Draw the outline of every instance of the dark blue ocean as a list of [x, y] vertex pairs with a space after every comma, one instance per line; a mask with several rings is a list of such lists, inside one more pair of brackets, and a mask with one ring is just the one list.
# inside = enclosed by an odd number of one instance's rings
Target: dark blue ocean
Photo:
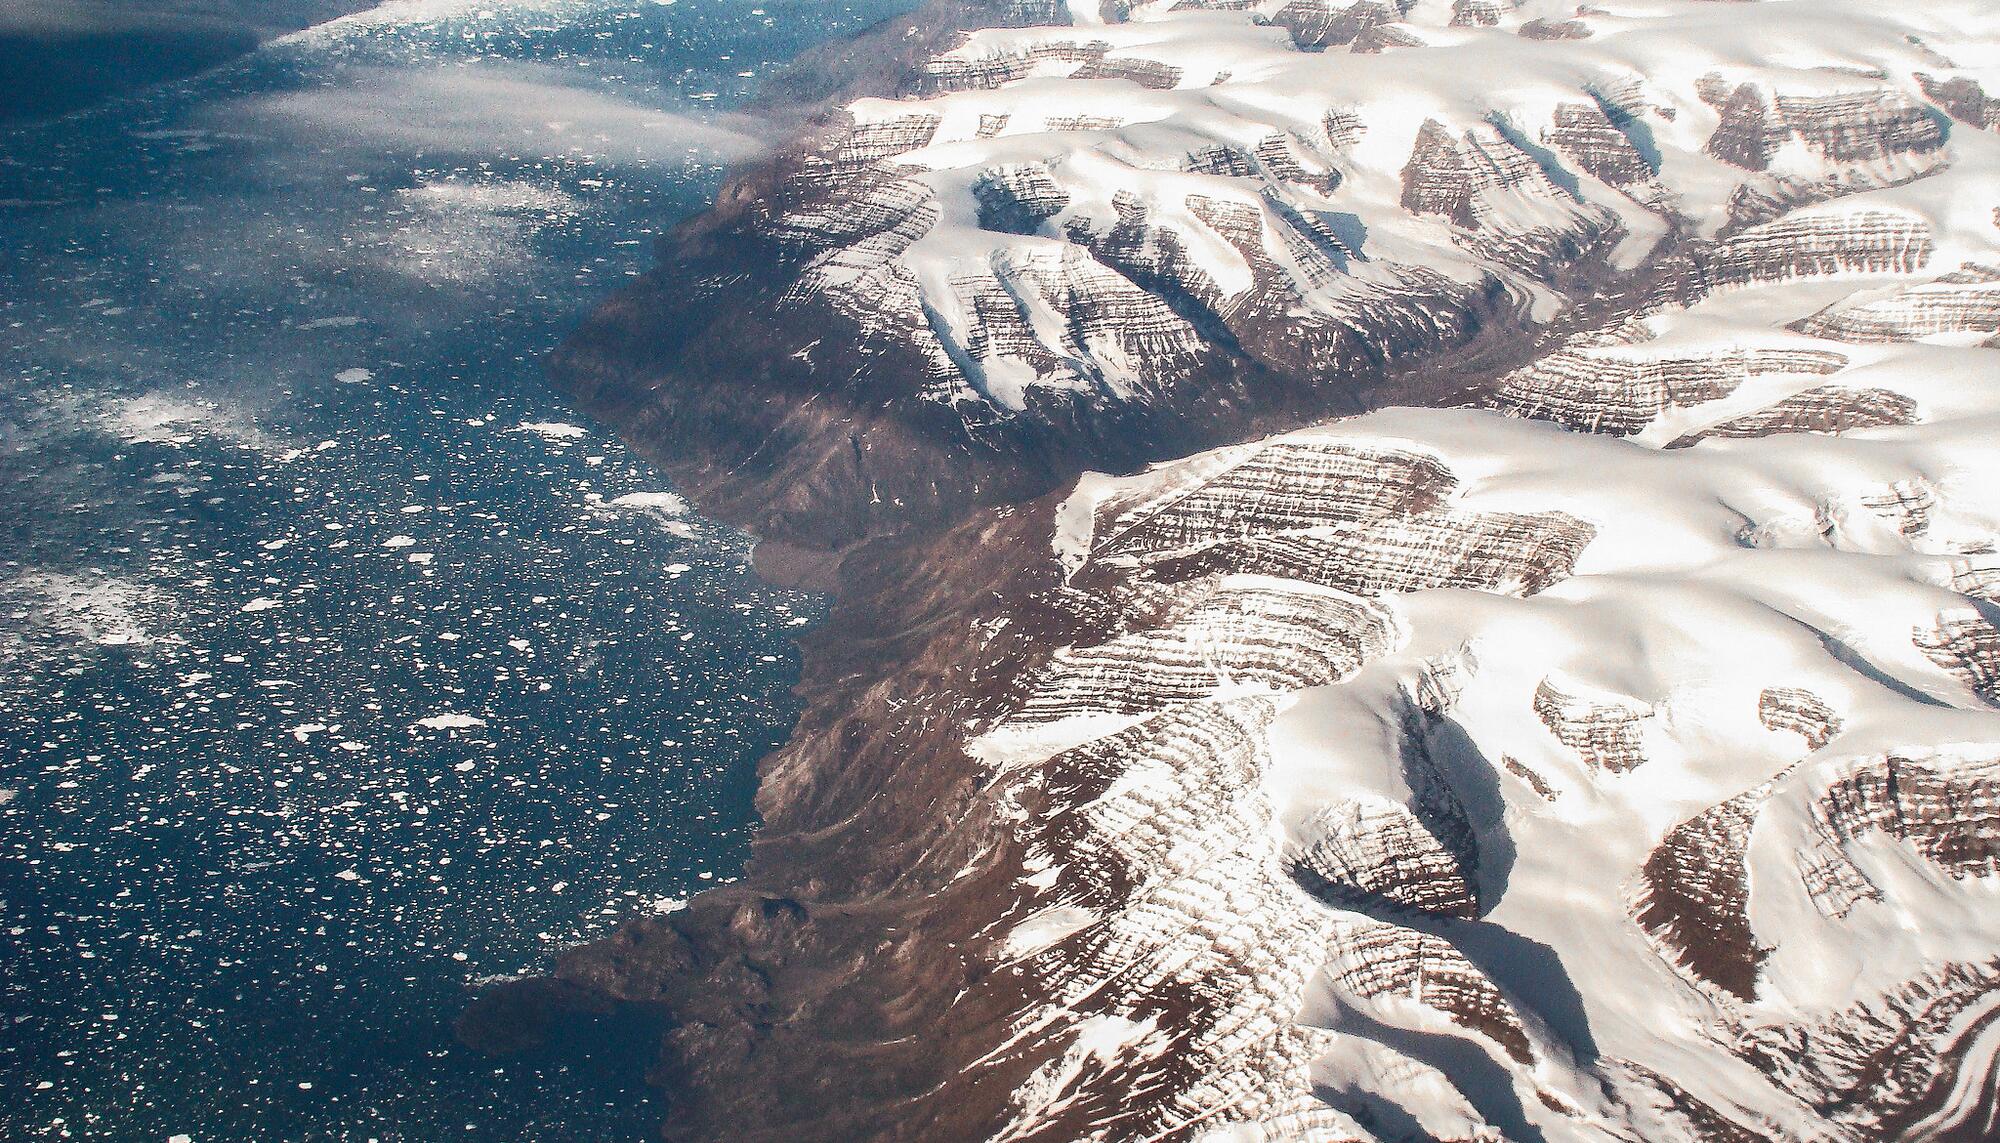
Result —
[[666, 1113], [642, 1083], [651, 1044], [613, 1023], [591, 1032], [602, 1051], [487, 1060], [454, 1045], [449, 1025], [477, 981], [535, 970], [629, 911], [662, 910], [741, 869], [751, 828], [754, 765], [795, 719], [793, 635], [821, 613], [817, 598], [764, 585], [747, 570], [747, 539], [684, 510], [666, 480], [546, 388], [536, 361], [598, 301], [648, 262], [650, 237], [707, 200], [725, 167], [767, 140], [770, 128], [733, 110], [780, 61], [903, 7], [899, 0], [470, 3], [412, 0], [273, 43], [220, 71], [63, 119], [0, 131], [0, 1053], [0, 1139], [174, 1140], [646, 1139]]

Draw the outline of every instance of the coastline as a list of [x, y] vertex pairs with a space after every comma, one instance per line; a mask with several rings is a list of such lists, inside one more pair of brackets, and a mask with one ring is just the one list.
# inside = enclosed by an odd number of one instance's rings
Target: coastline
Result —
[[[836, 966], [866, 952], [885, 916], [911, 921], [897, 895], [926, 880], [925, 897], [952, 881], [912, 869], [903, 885], [878, 884], [883, 861], [855, 862], [849, 839], [876, 839], [940, 802], [969, 808], [977, 791], [976, 769], [947, 738], [950, 719], [938, 719], [934, 741], [901, 742], [870, 678], [882, 663], [911, 663], [910, 676], [949, 676], [976, 668], [953, 653], [963, 647], [924, 648], [921, 629], [936, 618], [927, 611], [968, 607], [949, 579], [901, 614], [876, 591], [937, 570], [928, 549], [957, 546], [950, 527], [935, 542], [840, 534], [832, 544], [795, 540], [730, 491], [701, 450], [667, 447], [578, 369], [573, 352], [578, 331], [549, 364], [556, 385], [670, 475], [702, 513], [751, 532], [753, 572], [773, 584], [827, 593], [833, 614], [800, 637], [802, 713], [785, 744], [758, 760], [757, 828], [742, 879], [705, 890], [672, 914], [629, 917], [607, 937], [567, 950], [547, 974], [499, 982], [478, 989], [453, 1026], [462, 1043], [497, 1057], [541, 1049], [611, 1015], [653, 1024], [662, 1042], [647, 1079], [669, 1096], [668, 1137], [784, 1140], [891, 1136], [909, 1123], [886, 1117], [902, 1102], [937, 1087], [949, 1073], [932, 1070], [952, 1053], [926, 1051], [911, 1059], [855, 1058], [846, 1068], [814, 1068], [818, 1075], [876, 1076], [877, 1089], [850, 1097], [793, 1082], [835, 1044], [854, 1006], [898, 1007], [915, 1028], [946, 1007], [948, 975], [856, 982], [860, 993], [810, 1017], [819, 1027], [776, 1031], [846, 983]], [[941, 0], [803, 54], [753, 102], [794, 144], [825, 128], [828, 113], [855, 97], [896, 94], [914, 82], [916, 65], [958, 30], [999, 19], [1005, 4]], [[734, 212], [754, 206], [794, 152], [782, 149], [731, 174], [712, 206], [683, 220], [659, 245], [695, 242]], [[877, 752], [890, 746], [926, 760], [920, 769], [884, 765], [873, 772], [907, 780], [899, 795], [885, 800], [879, 787], [819, 781], [825, 770], [864, 775], [870, 766], [829, 766], [853, 745], [853, 727], [884, 721], [868, 743]], [[984, 587], [1017, 568], [993, 567], [963, 581]], [[1004, 564], [1011, 544], [982, 544], [975, 550]], [[1016, 514], [1017, 527], [1051, 513], [1053, 505]], [[924, 692], [954, 701], [958, 693], [946, 683]], [[928, 839], [910, 838], [905, 847], [921, 855]], [[623, 295], [607, 300], [599, 314], [622, 305]], [[948, 905], [928, 919], [951, 919]], [[886, 995], [914, 982], [911, 994]]]
[[[567, 951], [548, 974], [482, 991], [459, 1022], [471, 1046], [506, 1051], [539, 1042], [552, 1026], [626, 1010], [658, 1022], [664, 1047], [650, 1077], [670, 1098], [669, 1139], [795, 1140], [980, 1138], [1004, 1126], [1009, 1097], [1034, 1069], [1026, 1055], [963, 1076], [961, 1066], [1007, 1040], [1007, 1022], [1033, 1001], [1028, 980], [998, 988], [986, 974], [994, 926], [1014, 905], [1023, 856], [1016, 837], [992, 825], [987, 766], [964, 753], [965, 725], [1000, 715], [1054, 648], [1104, 635], [1048, 601], [1063, 573], [1048, 543], [1057, 509], [1083, 471], [1124, 471], [1391, 403], [1439, 407], [1470, 403], [1485, 383], [1583, 326], [1695, 287], [1695, 262], [1668, 256], [1622, 276], [1588, 253], [1567, 274], [1566, 291], [1596, 291], [1593, 303], [1542, 329], [1501, 307], [1475, 316], [1462, 345], [1413, 347], [1334, 390], [1262, 371], [1268, 401], [1256, 407], [1230, 386], [1195, 404], [1179, 426], [1108, 416], [1097, 426], [1059, 419], [1054, 431], [954, 450], [933, 443], [961, 431], [948, 407], [919, 407], [913, 423], [888, 410], [922, 365], [870, 348], [784, 371], [796, 354], [770, 340], [789, 335], [728, 312], [724, 345], [662, 346], [643, 334], [681, 339], [687, 310], [716, 305], [696, 281], [704, 269], [730, 279], [732, 304], [751, 297], [774, 307], [786, 282], [787, 260], [741, 223], [768, 215], [801, 164], [843, 127], [839, 109], [852, 99], [916, 91], [921, 61], [960, 29], [1044, 18], [1016, 4], [939, 1], [803, 55], [759, 108], [790, 128], [789, 142], [729, 176], [711, 208], [686, 218], [658, 242], [659, 267], [605, 303], [549, 360], [549, 374], [585, 410], [666, 472], [700, 512], [752, 534], [754, 571], [774, 583], [829, 593], [832, 614], [800, 639], [802, 714], [786, 744], [758, 761], [758, 827], [742, 880], [698, 893], [683, 911], [622, 921], [611, 936]], [[902, 465], [931, 490], [928, 503], [867, 492]], [[880, 377], [855, 393], [828, 394], [819, 372]], [[675, 420], [664, 419], [655, 386], [676, 388]], [[741, 286], [740, 266], [762, 268], [770, 280]], [[1005, 635], [976, 645], [963, 632], [988, 628]]]

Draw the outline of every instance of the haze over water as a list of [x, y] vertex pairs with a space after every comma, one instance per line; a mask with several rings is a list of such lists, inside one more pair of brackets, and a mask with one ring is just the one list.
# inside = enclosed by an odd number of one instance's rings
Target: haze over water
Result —
[[646, 238], [707, 200], [725, 163], [754, 152], [761, 131], [727, 114], [777, 62], [901, 7], [899, 3], [571, 3], [398, 3], [276, 43], [216, 73], [53, 122], [0, 131], [0, 885], [1, 1136], [11, 1139], [607, 1139], [648, 1137], [664, 1114], [640, 1082], [648, 1045], [597, 1053], [599, 1072], [542, 1058], [489, 1062], [453, 1045], [448, 1027], [472, 981], [534, 969], [627, 910], [662, 908], [739, 869], [747, 848], [755, 758], [782, 739], [795, 713], [793, 635], [819, 604], [751, 577], [745, 537], [686, 513], [663, 478], [546, 389], [536, 359], [649, 255]]

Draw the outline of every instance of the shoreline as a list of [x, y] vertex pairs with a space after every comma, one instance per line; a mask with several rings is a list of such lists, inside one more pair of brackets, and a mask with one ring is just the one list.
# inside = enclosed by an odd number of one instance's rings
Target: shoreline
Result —
[[[1418, 258], [1378, 300], [1317, 328], [1257, 289], [1264, 232], [1216, 207], [1198, 219], [1243, 254], [1251, 281], [1221, 313], [1166, 222], [1149, 231], [1138, 197], [1059, 230], [1062, 211], [989, 216], [987, 192], [1019, 154], [979, 150], [1009, 117], [960, 103], [841, 126], [822, 100], [805, 128], [661, 241], [659, 267], [601, 309], [551, 362], [577, 402], [662, 466], [701, 511], [757, 535], [756, 570], [831, 593], [830, 616], [800, 640], [802, 713], [785, 744], [758, 762], [758, 828], [742, 880], [566, 953], [550, 975], [473, 1011], [534, 1010], [536, 997], [637, 1006], [663, 1019], [655, 1080], [674, 1100], [670, 1139], [1084, 1138], [1112, 1123], [1177, 1132], [1225, 1111], [1302, 1130], [1372, 1121], [1373, 1051], [1413, 1051], [1386, 1023], [1343, 1039], [1358, 1090], [1330, 1092], [1317, 1070], [1340, 1028], [1301, 1015], [1338, 968], [1355, 1012], [1438, 969], [1447, 983], [1421, 1004], [1507, 1064], [1484, 1080], [1457, 1057], [1429, 1060], [1474, 1121], [1526, 1137], [1541, 1118], [1616, 1114], [1646, 1130], [1741, 1125], [1677, 1081], [1610, 1051], [1601, 1021], [1623, 989], [1579, 975], [1560, 927], [1487, 920], [1521, 863], [1516, 833], [1602, 849], [1541, 807], [1572, 786], [1615, 803], [1644, 742], [1617, 756], [1578, 726], [1666, 703], [1644, 682], [1619, 706], [1564, 689], [1573, 647], [1606, 642], [1586, 623], [1506, 673], [1481, 677], [1471, 612], [1429, 614], [1458, 649], [1410, 662], [1400, 600], [1438, 590], [1467, 591], [1498, 613], [1566, 579], [1624, 585], [1578, 558], [1600, 535], [1674, 501], [1634, 479], [1607, 505], [1569, 483], [1539, 484], [1547, 456], [1700, 474], [1718, 452], [1639, 436], [1768, 375], [1840, 373], [1848, 355], [1747, 351], [1725, 339], [1617, 374], [1609, 363], [1737, 287], [1857, 270], [1915, 274], [1931, 250], [1876, 214], [1823, 235], [1790, 212], [1835, 198], [1732, 195], [1728, 219], [1614, 214], [1546, 173], [1565, 158], [1491, 129], [1422, 125], [1400, 174], [1398, 209], [1492, 259], [1481, 273], [1446, 279]], [[989, 365], [1086, 345], [1136, 314], [1155, 316], [1145, 388], [1116, 373], [1036, 374], [997, 415]], [[1474, 152], [1511, 177], [1480, 192], [1569, 211], [1558, 225], [1485, 228], [1458, 191]], [[1290, 724], [1285, 767], [1335, 760], [1294, 806], [1274, 809], [1275, 719], [1311, 693], [1322, 722]], [[1102, 276], [1045, 280], [993, 271], [1012, 243], [1060, 243]], [[1746, 439], [1871, 425], [1829, 387], [1827, 419], [1718, 421], [1710, 430]], [[1616, 176], [1615, 159], [1661, 174], [1594, 103], [1601, 128], [1567, 158]], [[900, 258], [954, 208], [928, 178], [954, 188], [983, 245]], [[1014, 289], [1064, 313], [1071, 340], [1008, 322]], [[1912, 129], [1882, 144], [1928, 176], [1942, 140]], [[977, 156], [907, 172], [892, 161], [939, 138]], [[1459, 509], [1511, 472], [1528, 492], [1503, 513]], [[1024, 130], [1094, 154], [1099, 127], [1052, 128], [1046, 118]], [[876, 29], [835, 54], [919, 60]], [[909, 40], [912, 25], [994, 13], [936, 4], [888, 25]], [[1608, 946], [1652, 970], [1664, 958], [1622, 927]], [[1636, 567], [1678, 569], [1679, 549], [1627, 543]], [[1662, 111], [1728, 110], [1703, 81]], [[1771, 732], [1766, 708], [1809, 690], [1743, 685]], [[1304, 179], [1239, 159], [1263, 192]], [[1589, 919], [1623, 927], [1630, 907], [1610, 893]], [[1380, 724], [1380, 741], [1328, 747], [1347, 728]], [[1619, 839], [1643, 849], [1652, 823], [1634, 810]], [[904, 94], [919, 80], [891, 66], [876, 88]], [[1466, 413], [1380, 413], [1397, 405], [1485, 407]], [[1491, 706], [1458, 713], [1466, 687], [1485, 687]], [[1920, 424], [1908, 410], [1873, 414], [1877, 427]], [[1653, 244], [1628, 265], [1615, 254], [1633, 236]], [[1698, 783], [1677, 810], [1706, 813]], [[1703, 539], [1734, 553], [1742, 530]], [[1374, 686], [1334, 693], [1367, 667]]]
[[[805, 704], [786, 741], [757, 760], [757, 824], [741, 878], [697, 892], [682, 911], [620, 919], [610, 934], [566, 950], [546, 972], [478, 986], [452, 1023], [457, 1040], [496, 1059], [545, 1050], [567, 1030], [616, 1016], [652, 1023], [664, 1042], [660, 1057], [648, 1065], [648, 1084], [668, 1097], [670, 1108], [693, 1087], [668, 1055], [671, 1033], [693, 1022], [674, 1011], [698, 1007], [699, 984], [722, 967], [704, 960], [723, 933], [739, 928], [746, 909], [762, 917], [787, 916], [796, 903], [761, 886], [794, 880], [789, 871], [806, 868], [799, 859], [763, 853], [780, 843], [767, 814], [777, 771], [795, 769], [807, 718], [815, 713], [813, 677], [827, 674], [831, 651], [857, 623], [853, 603], [860, 594], [842, 580], [847, 558], [876, 544], [869, 538], [830, 549], [761, 534], [739, 513], [717, 507], [712, 496], [687, 492], [697, 512], [750, 534], [752, 573], [774, 585], [825, 594], [834, 612], [795, 640], [801, 654], [801, 678], [794, 688]], [[1000, 4], [934, 0], [855, 34], [807, 50], [768, 83], [748, 108], [771, 116], [794, 147], [826, 126], [830, 115], [852, 98], [903, 91], [938, 42], [1002, 10]], [[713, 203], [681, 220], [657, 242], [663, 248], [690, 232], [699, 233], [734, 208], [752, 204], [790, 157], [784, 146], [727, 174]], [[554, 387], [681, 484], [697, 456], [660, 451], [613, 408], [605, 408], [556, 375]], [[616, 977], [620, 970], [592, 962], [601, 950], [621, 946], [632, 950], [624, 968], [634, 976], [652, 976], [661, 996], [644, 997]], [[882, 71], [869, 66], [886, 57], [902, 69]], [[600, 311], [620, 303], [616, 294], [600, 304]]]
[[[765, 446], [730, 453], [729, 434], [701, 435], [720, 415], [699, 411], [668, 433], [634, 379], [657, 375], [660, 351], [605, 332], [676, 325], [635, 311], [635, 299], [684, 262], [779, 264], [770, 250], [745, 246], [731, 224], [765, 209], [854, 98], [914, 91], [920, 51], [1010, 9], [1001, 4], [939, 0], [803, 55], [789, 75], [830, 54], [849, 65], [805, 84], [771, 114], [794, 127], [787, 143], [727, 176], [712, 207], [684, 218], [659, 240], [659, 266], [612, 297], [552, 357], [549, 371], [574, 402], [665, 472], [699, 512], [751, 534], [753, 571], [773, 583], [828, 594], [829, 617], [800, 638], [802, 715], [785, 744], [758, 760], [757, 827], [742, 879], [698, 893], [681, 912], [621, 920], [610, 935], [566, 951], [548, 973], [477, 993], [458, 1023], [471, 1047], [538, 1044], [555, 1025], [626, 1009], [658, 1022], [664, 1048], [650, 1075], [670, 1101], [669, 1138], [759, 1140], [975, 1137], [993, 1130], [1007, 1094], [1028, 1077], [1027, 1060], [1016, 1060], [969, 1081], [988, 1101], [933, 1098], [960, 1079], [950, 1049], [898, 1054], [863, 1045], [837, 1066], [824, 1061], [883, 1011], [930, 1032], [982, 969], [959, 951], [982, 940], [1023, 868], [1017, 840], [954, 817], [948, 827], [926, 819], [938, 803], [965, 815], [992, 812], [979, 798], [987, 767], [962, 751], [964, 722], [1001, 713], [1031, 665], [1070, 640], [1102, 635], [1031, 599], [1059, 583], [1062, 571], [1045, 540], [1077, 475], [1101, 466], [1125, 471], [1392, 403], [1450, 407], [1471, 401], [1483, 383], [1564, 336], [1498, 309], [1463, 346], [1383, 364], [1347, 391], [1310, 388], [1258, 410], [1223, 410], [1199, 437], [1170, 434], [1114, 459], [1053, 443], [1010, 444], [972, 462], [993, 465], [938, 498], [938, 511], [880, 515], [837, 476]], [[1623, 276], [1583, 259], [1568, 285], [1598, 283], [1604, 295], [1568, 321], [1589, 321], [1685, 286], [1686, 265], [1669, 257]], [[865, 404], [815, 409], [824, 393], [780, 379], [760, 394], [764, 403], [793, 400], [764, 430], [793, 444], [846, 415], [876, 421]], [[908, 946], [926, 979], [911, 984], [909, 962], [865, 976], [863, 959], [877, 957], [887, 919], [929, 928]], [[964, 1035], [976, 1043], [1004, 1039], [1004, 1021], [1031, 997], [992, 985]], [[701, 382], [670, 370], [664, 384], [740, 400], [726, 369]], [[890, 459], [930, 455], [923, 425], [891, 429]], [[1002, 620], [1013, 625], [1001, 650], [940, 633]], [[859, 1093], [786, 1087], [808, 1072], [856, 1083]], [[972, 850], [997, 843], [970, 884], [957, 880]], [[794, 478], [815, 494], [803, 505], [773, 504]], [[871, 46], [896, 66], [866, 74]], [[906, 870], [889, 847], [919, 855]], [[860, 860], [842, 842], [867, 838]], [[795, 418], [810, 409], [816, 422], [800, 431]], [[885, 795], [892, 780], [913, 788]]]

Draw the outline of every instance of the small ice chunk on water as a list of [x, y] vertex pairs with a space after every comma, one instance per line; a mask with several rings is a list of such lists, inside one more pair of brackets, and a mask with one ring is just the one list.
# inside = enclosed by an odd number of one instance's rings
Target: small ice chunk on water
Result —
[[373, 371], [365, 368], [351, 367], [342, 370], [335, 374], [335, 380], [344, 384], [359, 384], [367, 382], [373, 379], [374, 375]]
[[246, 613], [259, 612], [276, 608], [282, 606], [282, 602], [266, 597], [257, 597], [242, 606], [239, 611]]
[[613, 507], [627, 508], [655, 512], [665, 515], [677, 516], [685, 513], [690, 508], [686, 499], [676, 493], [661, 491], [648, 491], [623, 494], [607, 502]]
[[534, 433], [547, 439], [558, 440], [576, 439], [587, 435], [587, 430], [579, 426], [562, 422], [523, 422], [518, 426], [517, 431]]
[[418, 728], [434, 730], [447, 730], [468, 728], [486, 725], [486, 720], [475, 716], [451, 712], [446, 712], [420, 719], [412, 724], [413, 729]]

